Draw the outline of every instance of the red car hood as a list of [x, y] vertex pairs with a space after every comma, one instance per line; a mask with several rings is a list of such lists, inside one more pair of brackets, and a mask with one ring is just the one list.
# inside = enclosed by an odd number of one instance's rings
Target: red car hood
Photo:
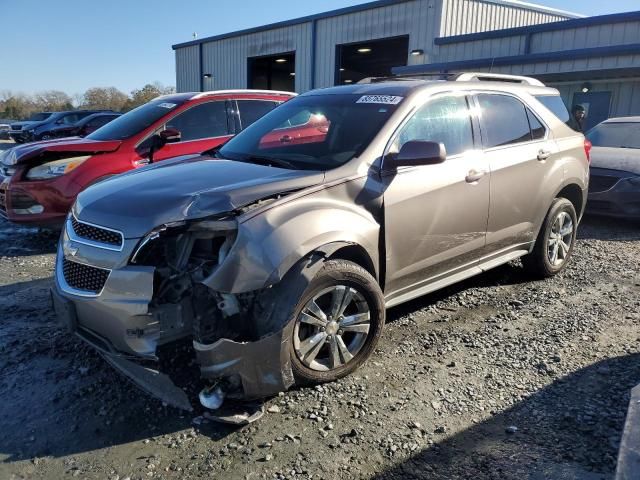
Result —
[[98, 141], [85, 138], [73, 137], [31, 143], [14, 147], [6, 152], [2, 158], [2, 163], [8, 166], [23, 163], [45, 152], [102, 153], [116, 151], [123, 142], [119, 140]]

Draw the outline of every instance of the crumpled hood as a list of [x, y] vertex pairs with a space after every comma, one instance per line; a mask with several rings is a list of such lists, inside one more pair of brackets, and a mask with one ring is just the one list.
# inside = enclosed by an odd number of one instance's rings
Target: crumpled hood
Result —
[[291, 170], [197, 155], [179, 157], [121, 175], [99, 183], [82, 192], [78, 197], [74, 206], [74, 213], [79, 220], [122, 231], [126, 238], [137, 238], [143, 236], [156, 227], [171, 222], [204, 217], [229, 212], [263, 198], [283, 192], [297, 190], [322, 183], [324, 179], [324, 172]]
[[591, 167], [626, 171], [640, 175], [640, 149], [601, 147], [593, 147], [591, 151]]
[[72, 137], [30, 143], [16, 146], [12, 148], [3, 156], [2, 161], [6, 166], [10, 166], [22, 163], [34, 158], [44, 152], [62, 152], [99, 153], [115, 151], [122, 144], [122, 140], [95, 141], [86, 138]]

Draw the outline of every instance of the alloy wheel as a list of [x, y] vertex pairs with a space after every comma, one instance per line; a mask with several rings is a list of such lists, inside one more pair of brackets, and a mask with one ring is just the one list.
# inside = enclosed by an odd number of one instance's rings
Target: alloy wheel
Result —
[[559, 267], [566, 261], [569, 255], [574, 234], [574, 225], [571, 217], [566, 211], [561, 211], [554, 220], [547, 243], [547, 253], [550, 264], [554, 267]]
[[328, 371], [344, 366], [354, 358], [365, 344], [370, 330], [370, 309], [364, 296], [353, 287], [344, 285], [335, 285], [321, 291], [305, 304], [296, 321], [294, 329], [294, 349], [299, 360], [308, 368], [318, 371]]

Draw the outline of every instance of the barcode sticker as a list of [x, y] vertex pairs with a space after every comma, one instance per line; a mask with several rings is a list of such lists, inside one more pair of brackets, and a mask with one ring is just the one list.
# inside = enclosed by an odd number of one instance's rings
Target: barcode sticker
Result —
[[358, 99], [356, 103], [375, 104], [382, 104], [395, 105], [401, 102], [405, 98], [400, 96], [382, 95], [364, 95]]

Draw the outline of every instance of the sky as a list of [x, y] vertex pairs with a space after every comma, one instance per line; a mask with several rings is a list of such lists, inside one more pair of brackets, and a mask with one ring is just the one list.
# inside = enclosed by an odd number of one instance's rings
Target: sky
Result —
[[[148, 83], [158, 81], [166, 85], [175, 85], [175, 68], [172, 44], [191, 40], [194, 31], [200, 38], [367, 2], [354, 0], [323, 0], [319, 2], [292, 0], [84, 0], [0, 0], [0, 89], [30, 93], [51, 89], [61, 90], [73, 95], [95, 86], [114, 86], [127, 93]], [[594, 15], [639, 10], [638, 0], [528, 0], [544, 5], [587, 15]]]

